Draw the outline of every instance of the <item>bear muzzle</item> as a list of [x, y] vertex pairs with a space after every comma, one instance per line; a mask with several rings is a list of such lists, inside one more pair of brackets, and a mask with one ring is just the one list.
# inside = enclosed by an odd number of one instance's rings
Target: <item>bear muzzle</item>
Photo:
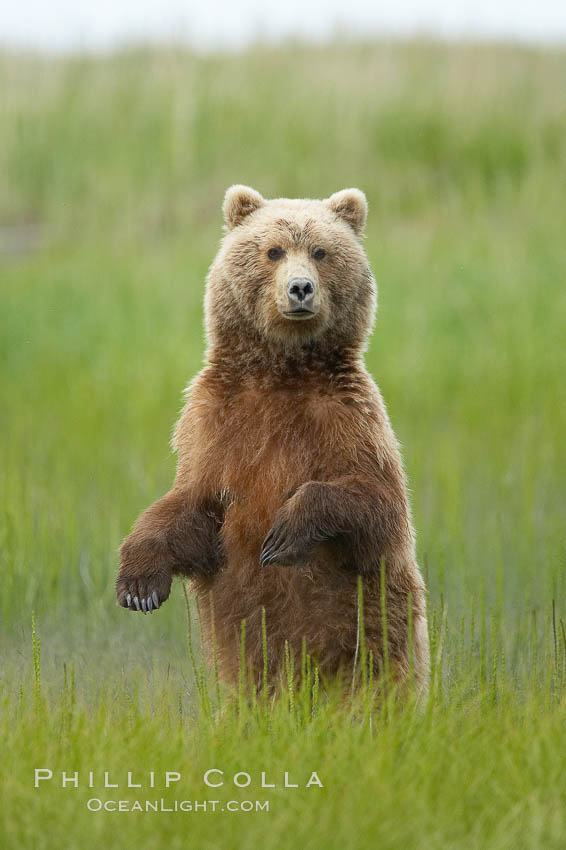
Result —
[[288, 282], [287, 287], [287, 302], [286, 309], [282, 311], [287, 318], [294, 319], [309, 319], [315, 316], [318, 310], [315, 304], [315, 299], [316, 289], [314, 281], [308, 277], [291, 277]]

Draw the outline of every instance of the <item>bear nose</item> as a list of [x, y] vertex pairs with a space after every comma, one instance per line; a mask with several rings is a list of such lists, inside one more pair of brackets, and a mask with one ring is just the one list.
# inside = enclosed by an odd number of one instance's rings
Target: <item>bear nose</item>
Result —
[[302, 306], [308, 304], [313, 300], [315, 291], [314, 283], [311, 279], [304, 277], [294, 277], [289, 280], [287, 291], [289, 299], [293, 304]]

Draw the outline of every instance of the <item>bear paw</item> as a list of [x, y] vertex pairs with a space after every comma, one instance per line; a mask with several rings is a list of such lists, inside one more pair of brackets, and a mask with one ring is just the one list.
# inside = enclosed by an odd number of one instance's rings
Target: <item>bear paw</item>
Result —
[[121, 548], [121, 565], [116, 584], [116, 591], [118, 604], [131, 610], [151, 613], [162, 605], [169, 596], [172, 579], [172, 570], [165, 562], [165, 555], [159, 546], [149, 540], [143, 540], [139, 541], [131, 537], [126, 539]]
[[128, 609], [145, 613], [151, 613], [163, 604], [169, 596], [172, 576], [156, 573], [150, 576], [138, 577], [119, 576], [116, 583], [117, 600], [119, 605]]
[[264, 566], [275, 564], [287, 566], [301, 565], [306, 562], [314, 544], [309, 535], [298, 530], [291, 518], [284, 513], [277, 517], [274, 524], [264, 540], [260, 555], [260, 564]]

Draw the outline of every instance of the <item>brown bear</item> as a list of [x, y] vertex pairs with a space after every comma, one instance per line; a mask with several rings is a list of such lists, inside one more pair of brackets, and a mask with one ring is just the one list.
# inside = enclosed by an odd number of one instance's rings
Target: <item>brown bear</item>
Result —
[[[366, 196], [357, 189], [342, 190], [326, 200], [267, 200], [251, 188], [238, 185], [227, 190], [223, 207], [227, 231], [208, 276], [205, 303], [208, 345], [205, 367], [191, 383], [173, 441], [179, 459], [174, 488], [145, 511], [121, 547], [121, 565], [116, 585], [119, 604], [132, 610], [152, 612], [168, 598], [173, 574], [188, 577], [198, 600], [205, 647], [215, 645], [221, 677], [233, 684], [239, 678], [241, 621], [246, 620], [246, 660], [257, 683], [263, 669], [262, 615], [266, 623], [268, 672], [273, 683], [282, 669], [286, 641], [291, 652], [300, 657], [304, 642], [324, 678], [352, 669], [358, 646], [358, 575], [362, 579], [366, 649], [372, 650], [376, 675], [383, 669], [385, 632], [390, 670], [400, 683], [413, 673], [418, 687], [425, 688], [428, 675], [428, 644], [424, 585], [415, 558], [415, 544], [400, 453], [380, 392], [361, 360], [375, 315], [376, 287], [361, 241], [367, 214]], [[385, 597], [386, 631], [382, 626], [382, 602]]]

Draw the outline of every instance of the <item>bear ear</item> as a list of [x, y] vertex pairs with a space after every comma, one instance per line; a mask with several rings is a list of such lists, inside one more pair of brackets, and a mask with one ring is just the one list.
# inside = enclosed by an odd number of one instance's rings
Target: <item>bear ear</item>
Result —
[[329, 198], [327, 202], [333, 212], [349, 224], [358, 236], [362, 234], [366, 223], [368, 208], [367, 200], [365, 194], [360, 190], [356, 188], [349, 188], [335, 193]]
[[263, 206], [265, 202], [264, 198], [256, 191], [249, 187], [242, 185], [233, 185], [226, 192], [223, 204], [223, 212], [228, 231], [237, 226], [251, 213]]

